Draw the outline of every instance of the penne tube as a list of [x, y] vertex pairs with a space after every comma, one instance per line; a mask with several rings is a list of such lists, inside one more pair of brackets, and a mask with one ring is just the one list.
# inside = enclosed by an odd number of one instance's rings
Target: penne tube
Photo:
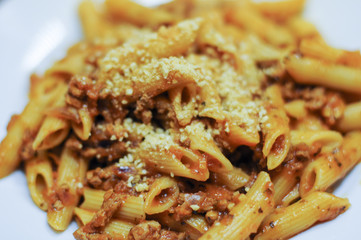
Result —
[[[40, 96], [31, 98], [21, 115], [13, 117], [13, 118], [8, 127], [8, 132], [6, 136], [0, 144], [0, 178], [4, 177], [9, 174], [17, 168], [21, 160], [19, 153], [21, 149], [23, 141], [22, 138], [26, 131], [31, 132], [35, 132], [44, 118], [44, 110], [49, 107], [55, 102], [57, 97], [63, 95], [67, 90], [66, 85], [62, 82], [53, 83], [52, 80], [45, 79], [39, 87], [42, 90], [48, 90], [48, 93]], [[51, 82], [50, 87], [48, 82]], [[47, 89], [48, 86], [51, 90]]]
[[304, 118], [298, 120], [298, 121], [293, 123], [292, 128], [293, 129], [299, 131], [318, 131], [329, 130], [329, 128], [320, 118], [313, 114], [309, 114]]
[[102, 205], [104, 198], [105, 191], [101, 190], [93, 189], [86, 187], [83, 190], [83, 194], [84, 200], [80, 207], [84, 209], [92, 210], [96, 211], [100, 209]]
[[[202, 81], [203, 77], [197, 70], [196, 66], [189, 63], [185, 60], [179, 58], [172, 57], [168, 58], [164, 58], [158, 61], [154, 60], [147, 64], [133, 70], [133, 76], [132, 80], [128, 79], [128, 81], [117, 81], [117, 77], [110, 81], [105, 81], [105, 88], [110, 91], [104, 91], [106, 95], [110, 93], [115, 97], [120, 98], [122, 103], [125, 104], [131, 103], [137, 100], [145, 94], [149, 97], [153, 97], [169, 90], [183, 85], [192, 84]], [[187, 72], [183, 70], [187, 68]], [[106, 97], [107, 95], [101, 96]], [[149, 74], [144, 74], [145, 72]]]
[[292, 117], [298, 120], [306, 118], [308, 114], [308, 110], [306, 109], [305, 102], [304, 100], [294, 100], [290, 102], [289, 102], [284, 105], [285, 111], [286, 112], [288, 116]]
[[252, 131], [251, 133], [242, 128], [234, 123], [228, 123], [227, 125], [229, 129], [229, 133], [224, 136], [225, 141], [226, 141], [230, 144], [232, 148], [235, 148], [241, 145], [244, 145], [252, 147], [256, 146], [260, 141], [260, 137], [258, 132], [256, 131], [257, 132]]
[[[104, 229], [104, 232], [111, 235], [113, 238], [118, 239], [127, 239], [128, 237], [129, 232], [135, 225], [127, 221], [120, 220], [116, 219], [111, 219], [107, 224]], [[74, 210], [74, 214], [79, 220], [81, 224], [81, 225], [85, 225], [91, 221], [94, 216], [96, 212], [80, 208], [75, 208]]]
[[94, 4], [92, 1], [86, 0], [88, 1], [82, 1], [79, 6], [78, 11], [80, 19], [82, 24], [82, 28], [86, 39], [91, 40], [92, 40], [101, 35], [102, 35], [102, 28], [104, 24], [102, 19], [99, 13], [98, 13]]
[[359, 144], [361, 141], [361, 132], [357, 131], [355, 132], [351, 132], [345, 136], [341, 146], [339, 150], [334, 151], [331, 153], [326, 153], [322, 154], [318, 157], [305, 168], [303, 173], [301, 177], [300, 188], [300, 193], [302, 197], [311, 192], [318, 191], [325, 191], [334, 183], [341, 178], [361, 160], [361, 149], [359, 148]]
[[65, 148], [61, 155], [61, 159], [57, 174], [56, 184], [54, 187], [57, 195], [59, 199], [55, 199], [55, 202], [52, 202], [48, 209], [48, 214], [47, 216], [49, 225], [55, 230], [60, 231], [64, 231], [68, 226], [73, 216], [74, 209], [77, 205], [80, 198], [80, 194], [78, 192], [79, 185], [82, 186], [85, 176], [87, 169], [87, 162], [77, 156], [69, 149]]
[[156, 26], [162, 24], [171, 23], [175, 22], [176, 18], [168, 12], [164, 11], [160, 9], [154, 9], [148, 8], [129, 0], [105, 0], [105, 6], [107, 7], [107, 11], [113, 16], [119, 19], [138, 25], [145, 25]]
[[257, 35], [253, 34], [249, 35], [247, 39], [250, 43], [252, 46], [252, 55], [253, 59], [257, 62], [270, 61], [276, 60], [277, 61], [281, 61], [288, 53], [289, 52], [282, 49], [282, 50], [278, 48], [266, 43], [260, 39]]
[[79, 109], [78, 112], [80, 119], [80, 123], [73, 122], [71, 123], [72, 127], [72, 128], [77, 136], [81, 139], [85, 141], [86, 140], [90, 137], [91, 133], [91, 129], [93, 122], [93, 120], [88, 110], [83, 108], [81, 109]]
[[221, 173], [223, 172], [217, 173], [212, 173], [212, 179], [214, 182], [219, 183], [226, 186], [231, 190], [235, 190], [239, 189], [247, 184], [250, 178], [250, 176], [240, 168], [234, 167], [233, 168], [230, 172]]
[[301, 53], [305, 56], [311, 57], [319, 59], [324, 60], [331, 63], [344, 65], [357, 68], [361, 68], [361, 56], [359, 51], [352, 52], [334, 48], [326, 44], [326, 42], [320, 37], [316, 38], [304, 39], [301, 41], [299, 49]]
[[83, 70], [85, 66], [85, 60], [86, 56], [83, 50], [78, 52], [75, 52], [71, 54], [70, 54], [65, 58], [56, 62], [51, 68], [46, 71], [45, 76], [47, 76], [59, 74], [64, 74], [72, 76], [79, 73], [83, 72]]
[[204, 234], [209, 228], [208, 224], [203, 216], [199, 215], [193, 215], [189, 218], [188, 218], [185, 220], [184, 221], [187, 225], [196, 230], [201, 234]]
[[354, 130], [360, 130], [361, 128], [361, 102], [356, 102], [347, 105], [344, 111], [344, 113], [340, 120], [337, 123], [337, 129], [343, 132], [346, 132]]
[[[65, 119], [55, 116], [48, 115], [45, 119], [40, 128], [35, 138], [32, 146], [34, 150], [43, 150], [47, 149], [52, 148], [59, 145], [67, 136], [70, 130], [70, 126], [69, 122]], [[61, 92], [61, 95], [59, 95], [57, 100], [52, 107], [54, 108], [61, 107], [65, 107], [65, 94]]]
[[283, 167], [281, 171], [276, 176], [272, 178], [272, 182], [274, 183], [274, 190], [275, 188], [274, 196], [274, 200], [276, 205], [278, 205], [282, 203], [284, 197], [292, 191], [292, 190], [296, 185], [299, 180], [300, 174], [293, 170], [288, 168], [289, 167]]
[[341, 145], [343, 139], [342, 135], [338, 132], [337, 131], [325, 130], [311, 131], [313, 130], [291, 130], [290, 132], [290, 136], [291, 144], [295, 146], [296, 145], [302, 143], [304, 143], [310, 147], [316, 144], [320, 145], [324, 148], [322, 149], [327, 149], [331, 150]]
[[165, 211], [171, 208], [175, 204], [177, 203], [177, 199], [179, 194], [179, 189], [175, 180], [171, 178], [167, 177], [163, 177], [156, 179], [150, 187], [150, 189], [145, 198], [144, 210], [146, 214], [152, 215], [153, 214], [157, 214]]
[[[119, 219], [130, 221], [135, 223], [145, 219], [144, 204], [144, 199], [141, 197], [131, 196], [127, 196], [124, 201], [121, 207], [116, 212], [113, 217]], [[105, 191], [93, 189], [85, 187], [84, 190], [84, 202], [79, 206], [83, 209], [95, 211], [100, 210], [103, 202]]]
[[[100, 69], [102, 76], [101, 76], [105, 81], [109, 79], [109, 73], [115, 74], [113, 75], [119, 78], [119, 77], [116, 73], [122, 72], [131, 65], [137, 68], [137, 64], [149, 62], [152, 58], [166, 58], [172, 56], [177, 56], [186, 52], [190, 46], [194, 43], [202, 21], [200, 18], [183, 21], [169, 28], [160, 28], [155, 36], [153, 35], [146, 37], [144, 42], [141, 45], [136, 42], [121, 46], [110, 51], [106, 55], [100, 62]], [[133, 53], [137, 50], [137, 54]]]
[[233, 168], [231, 162], [225, 157], [216, 144], [213, 139], [211, 135], [205, 131], [205, 125], [200, 122], [193, 122], [184, 129], [190, 140], [190, 149], [201, 151], [202, 153], [206, 153], [209, 157], [207, 159], [207, 163], [209, 171], [218, 172], [230, 172]]
[[201, 100], [201, 104], [198, 107], [198, 111], [199, 111], [198, 115], [202, 117], [208, 117], [214, 119], [219, 122], [224, 121], [225, 118], [222, 109], [221, 100], [218, 92], [214, 83], [210, 81], [201, 81], [202, 85], [201, 89], [199, 93], [199, 96]]
[[256, 9], [264, 15], [268, 17], [277, 21], [284, 21], [294, 16], [299, 14], [302, 11], [305, 4], [305, 0], [280, 0], [276, 1], [268, 1], [254, 2], [253, 5]]
[[[165, 134], [155, 134], [151, 135], [147, 135], [144, 140], [140, 145], [140, 149], [135, 153], [136, 157], [146, 162], [148, 166], [158, 170], [158, 171], [172, 175], [185, 177], [201, 181], [206, 181], [209, 177], [209, 173], [206, 160], [201, 154], [196, 151], [182, 147], [174, 143], [171, 137]], [[149, 152], [153, 152], [150, 156]]]
[[300, 198], [299, 188], [299, 184], [296, 184], [293, 189], [288, 193], [283, 198], [280, 205], [284, 207], [286, 207], [290, 205], [298, 199]]
[[233, 216], [229, 221], [214, 223], [211, 227], [199, 240], [222, 239], [233, 240], [240, 239], [246, 239], [251, 233], [255, 233], [265, 217], [272, 212], [274, 206], [273, 195], [273, 185], [267, 173], [265, 172], [260, 172], [255, 183], [250, 189], [246, 196], [241, 195], [240, 202], [235, 205], [231, 210], [229, 214]]
[[301, 17], [299, 16], [295, 16], [297, 17], [293, 17], [286, 22], [286, 25], [292, 34], [296, 36], [299, 39], [301, 39], [309, 37], [314, 37], [319, 35], [317, 28], [311, 23], [305, 20]]
[[127, 220], [128, 221], [136, 223], [145, 219], [144, 206], [144, 201], [143, 197], [129, 196], [125, 199], [124, 203], [114, 215], [114, 218]]
[[264, 142], [262, 150], [264, 157], [267, 157], [267, 166], [268, 170], [273, 170], [283, 162], [287, 155], [290, 147], [290, 143], [289, 128], [288, 124], [289, 120], [284, 110], [285, 109], [268, 106], [267, 111], [267, 118], [263, 121], [261, 126], [264, 137]]
[[226, 16], [227, 20], [236, 25], [239, 25], [247, 30], [256, 34], [266, 41], [273, 45], [278, 46], [283, 46], [293, 44], [294, 40], [290, 32], [285, 28], [283, 28], [265, 17], [255, 10], [249, 7], [241, 6], [232, 9], [228, 12]]
[[313, 192], [297, 202], [296, 203], [284, 208], [277, 208], [273, 213], [266, 217], [261, 227], [260, 233], [254, 238], [255, 240], [268, 239], [287, 239], [296, 234], [308, 228], [317, 222], [327, 221], [333, 219], [347, 210], [350, 204], [347, 199], [339, 198], [331, 194], [323, 192]]
[[319, 59], [334, 63], [337, 63], [337, 59], [342, 55], [343, 51], [335, 48], [333, 48], [327, 45], [321, 37], [316, 38], [304, 39], [303, 39], [300, 44], [299, 49], [301, 53], [305, 56]]
[[188, 125], [191, 121], [194, 115], [196, 99], [196, 86], [191, 84], [191, 85], [182, 86], [170, 89], [168, 92], [169, 98], [171, 102], [179, 124], [182, 126]]
[[67, 136], [69, 132], [70, 128], [70, 125], [68, 121], [59, 117], [47, 116], [42, 125], [33, 143], [33, 149], [36, 150], [43, 150], [52, 148], [62, 143]]
[[337, 89], [348, 92], [356, 93], [360, 94], [361, 92], [361, 73], [361, 69], [358, 69], [341, 65], [333, 64], [326, 63], [320, 60], [304, 57], [302, 58], [294, 56], [289, 56], [285, 61], [286, 68], [288, 72], [294, 79], [297, 83], [306, 84], [315, 84], [328, 87]]
[[25, 170], [27, 182], [31, 197], [36, 205], [41, 209], [45, 211], [48, 209], [48, 200], [49, 194], [53, 186], [53, 173], [51, 163], [49, 159], [47, 158], [46, 153], [39, 153], [38, 157], [28, 161], [25, 164]]
[[269, 98], [270, 103], [274, 106], [278, 108], [283, 108], [285, 103], [282, 96], [282, 89], [280, 85], [278, 84], [274, 84], [270, 86], [265, 90], [265, 95], [268, 100]]

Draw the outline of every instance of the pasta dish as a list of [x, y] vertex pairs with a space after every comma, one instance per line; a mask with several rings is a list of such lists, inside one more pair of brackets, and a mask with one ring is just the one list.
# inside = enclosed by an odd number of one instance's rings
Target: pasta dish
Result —
[[0, 179], [22, 166], [24, 170], [30, 194], [35, 204], [46, 213], [48, 223], [53, 230], [64, 231], [74, 218], [80, 227], [74, 233], [74, 238], [79, 240], [108, 239], [144, 240], [149, 239], [256, 239], [288, 239], [318, 223], [334, 219], [351, 207], [348, 200], [332, 194], [334, 184], [345, 176], [361, 159], [361, 52], [346, 51], [329, 46], [313, 25], [301, 17], [305, 0], [291, 0], [275, 2], [256, 2], [245, 0], [176, 0], [154, 8], [147, 8], [129, 0], [106, 0], [102, 6], [87, 0], [78, 5], [85, 39], [70, 48], [64, 58], [56, 62], [41, 76], [34, 74], [30, 77], [29, 101], [21, 114], [12, 116], [7, 128], [7, 134], [0, 144]]

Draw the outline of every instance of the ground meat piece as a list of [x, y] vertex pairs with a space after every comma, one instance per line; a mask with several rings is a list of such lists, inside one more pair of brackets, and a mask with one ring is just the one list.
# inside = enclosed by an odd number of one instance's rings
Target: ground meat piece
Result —
[[286, 168], [289, 174], [294, 174], [295, 176], [302, 171], [305, 165], [305, 162], [309, 161], [313, 156], [313, 151], [311, 146], [311, 148], [307, 145], [305, 143], [301, 143], [299, 144], [291, 147], [285, 161], [282, 164], [276, 171], [280, 171], [282, 169]]
[[308, 88], [303, 91], [302, 97], [306, 102], [306, 107], [311, 110], [317, 110], [321, 109], [324, 105], [326, 101], [326, 98], [325, 89], [321, 87], [317, 87], [313, 89], [310, 89]]
[[110, 162], [114, 160], [118, 159], [124, 156], [126, 152], [127, 148], [125, 143], [124, 142], [114, 141], [106, 141], [101, 143], [106, 147], [95, 147], [87, 145], [87, 143], [84, 143], [84, 150], [80, 152], [84, 158], [90, 159], [96, 157], [100, 162], [102, 161], [106, 161]]
[[113, 165], [112, 166], [104, 168], [99, 168], [99, 167], [93, 170], [87, 172], [86, 176], [87, 182], [89, 185], [97, 189], [108, 190], [113, 188], [121, 181], [122, 181], [126, 182], [129, 178], [131, 176], [137, 173], [136, 169], [133, 168], [128, 166], [122, 166], [120, 167]]
[[35, 156], [35, 152], [32, 146], [33, 144], [33, 142], [36, 136], [36, 132], [26, 130], [23, 137], [22, 147], [20, 149], [20, 158], [24, 161], [30, 160], [31, 159]]
[[86, 106], [91, 116], [102, 115], [107, 122], [113, 122], [117, 119], [123, 119], [128, 112], [118, 100], [113, 98], [109, 96], [103, 99], [100, 98], [100, 93], [102, 89], [101, 84], [97, 84], [88, 76], [81, 75], [77, 75], [72, 77], [69, 83], [69, 89], [66, 98], [66, 102], [68, 106], [78, 109], [82, 108]]
[[325, 119], [327, 124], [330, 126], [334, 125], [339, 118], [343, 115], [345, 108], [345, 103], [344, 101], [338, 93], [334, 93], [332, 92], [328, 94], [327, 95], [327, 99], [325, 104], [322, 109], [321, 113], [322, 115]]
[[[75, 151], [81, 154], [85, 158], [89, 159], [96, 158], [100, 161], [106, 161], [110, 162], [116, 159], [122, 158], [127, 151], [127, 146], [125, 141], [118, 141], [125, 136], [128, 136], [126, 131], [121, 127], [116, 127], [121, 125], [119, 124], [100, 124], [97, 126], [93, 126], [92, 129], [90, 138], [86, 141], [82, 141], [74, 135], [70, 137], [66, 144], [70, 148]], [[138, 144], [135, 140], [132, 144]]]
[[83, 154], [88, 157], [97, 157], [98, 159], [107, 158], [108, 161], [118, 158], [122, 157], [126, 151], [126, 147], [124, 142], [120, 142], [114, 132], [115, 132], [114, 128], [108, 124], [100, 124], [96, 126], [92, 126], [91, 135], [89, 139], [83, 142], [84, 147]]
[[205, 216], [206, 221], [211, 225], [217, 220], [219, 219], [219, 215], [217, 211], [211, 210], [212, 211], [208, 211]]
[[87, 232], [76, 230], [73, 234], [74, 238], [78, 240], [114, 240], [114, 238], [113, 237], [106, 233], [85, 233]]
[[168, 98], [161, 95], [156, 97], [155, 96], [154, 102], [155, 100], [155, 107], [156, 111], [153, 117], [155, 121], [156, 119], [165, 129], [170, 128], [176, 126], [178, 126], [178, 121], [175, 112], [171, 103]]
[[310, 87], [305, 88], [291, 83], [287, 83], [283, 89], [283, 97], [288, 101], [298, 99], [302, 99], [306, 102], [305, 107], [312, 111], [317, 111], [324, 119], [327, 125], [331, 126], [335, 124], [337, 120], [342, 116], [345, 108], [345, 103], [343, 99], [340, 94], [335, 92], [331, 90], [326, 90], [325, 88], [321, 87], [310, 88]]
[[136, 103], [136, 108], [134, 112], [135, 116], [143, 122], [143, 123], [148, 124], [149, 124], [152, 118], [152, 114], [151, 110], [154, 109], [155, 105], [154, 100], [147, 95], [145, 93]]
[[65, 144], [66, 147], [69, 148], [75, 152], [81, 152], [81, 151], [83, 148], [83, 146], [81, 142], [75, 135], [71, 135], [68, 139]]
[[186, 238], [186, 234], [184, 233], [178, 233], [173, 231], [167, 230], [162, 229], [160, 232], [160, 236], [159, 240], [185, 240]]
[[182, 240], [186, 239], [186, 234], [184, 233], [178, 233], [173, 231], [162, 229], [161, 230], [161, 226], [158, 222], [154, 221], [145, 221], [133, 227], [130, 231], [128, 237], [129, 240]]
[[66, 103], [70, 106], [75, 107], [73, 108], [79, 109], [86, 105], [90, 112], [94, 117], [98, 112], [97, 105], [97, 101], [99, 97], [98, 95], [99, 89], [96, 89], [96, 84], [93, 84], [93, 80], [88, 77], [79, 75], [75, 75], [77, 76], [72, 77], [69, 83], [69, 88], [68, 93], [66, 97]]
[[145, 221], [133, 227], [130, 231], [128, 237], [129, 240], [156, 240], [160, 239], [160, 236], [161, 226], [158, 222], [154, 221]]
[[170, 210], [170, 213], [174, 213], [174, 218], [178, 221], [183, 219], [192, 215], [193, 211], [200, 213], [211, 211], [209, 210], [226, 211], [228, 206], [233, 200], [233, 192], [228, 190], [223, 187], [221, 187], [214, 185], [206, 185], [206, 191], [201, 191], [194, 193], [180, 193], [178, 206]]
[[112, 190], [105, 192], [103, 203], [101, 208], [96, 214], [93, 218], [91, 222], [87, 225], [93, 230], [95, 229], [104, 227], [109, 221], [115, 212], [124, 202], [125, 198], [123, 194], [121, 194], [117, 193]]

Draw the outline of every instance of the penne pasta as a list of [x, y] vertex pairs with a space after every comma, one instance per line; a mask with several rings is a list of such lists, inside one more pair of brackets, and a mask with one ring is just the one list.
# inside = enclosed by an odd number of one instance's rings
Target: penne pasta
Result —
[[272, 211], [274, 206], [273, 195], [273, 185], [268, 174], [264, 172], [260, 172], [255, 183], [245, 197], [240, 198], [240, 202], [232, 208], [230, 212], [233, 216], [229, 223], [218, 222], [218, 224], [214, 224], [200, 239], [202, 240], [207, 239], [219, 239], [223, 238], [228, 239], [245, 239], [252, 233], [256, 232], [263, 219]]
[[93, 123], [93, 120], [88, 110], [86, 109], [80, 109], [78, 112], [80, 119], [80, 123], [72, 122], [72, 128], [77, 136], [81, 139], [83, 140], [87, 140], [90, 137], [91, 133], [91, 127]]
[[282, 108], [276, 108], [268, 107], [268, 116], [262, 124], [262, 131], [264, 135], [264, 143], [262, 151], [264, 157], [267, 157], [267, 166], [269, 170], [274, 169], [282, 163], [287, 155], [288, 151], [290, 147], [290, 140], [288, 122], [289, 120]]
[[337, 131], [325, 130], [313, 131], [295, 130], [291, 130], [290, 133], [290, 137], [291, 143], [292, 145], [296, 145], [301, 143], [305, 143], [306, 145], [311, 146], [317, 144], [321, 146], [325, 149], [331, 149], [331, 150], [341, 145], [343, 139], [342, 135], [338, 132]]
[[[26, 131], [31, 132], [35, 132], [41, 123], [44, 118], [44, 110], [48, 107], [52, 105], [58, 96], [63, 95], [68, 88], [61, 82], [48, 93], [48, 94], [37, 97], [32, 98], [22, 113], [22, 114], [13, 118], [8, 127], [8, 135], [4, 138], [0, 144], [0, 165], [3, 167], [0, 167], [0, 178], [4, 177], [12, 172], [19, 164], [21, 160], [18, 153], [21, 149], [23, 141], [20, 136], [24, 136]], [[48, 84], [47, 80], [42, 80], [44, 81], [40, 87], [41, 88]]]
[[344, 212], [349, 207], [349, 203], [347, 199], [340, 198], [336, 197], [331, 194], [322, 192], [315, 192], [285, 208], [279, 208], [269, 215], [262, 224], [260, 234], [256, 235], [255, 239], [259, 240], [262, 239], [268, 239], [272, 238], [279, 239], [286, 239], [308, 228], [317, 222], [319, 222], [331, 220]]
[[347, 105], [344, 111], [344, 113], [340, 120], [339, 120], [337, 124], [337, 128], [341, 131], [344, 132], [361, 129], [361, 102], [356, 102]]
[[284, 167], [276, 176], [272, 178], [272, 182], [274, 183], [274, 190], [275, 188], [274, 195], [274, 200], [276, 205], [278, 205], [283, 204], [283, 200], [287, 194], [288, 195], [291, 192], [294, 187], [295, 189], [297, 182], [300, 180], [296, 180], [301, 176], [299, 176], [300, 174], [295, 171], [290, 169], [286, 167]]
[[188, 125], [191, 121], [195, 113], [195, 106], [196, 98], [195, 100], [196, 92], [196, 86], [194, 85], [185, 85], [187, 86], [182, 86], [171, 89], [168, 92], [170, 100], [172, 104], [179, 124], [182, 126]]
[[229, 188], [229, 189], [234, 190], [240, 189], [240, 188], [245, 186], [248, 182], [250, 180], [250, 176], [244, 171], [240, 168], [233, 167], [233, 169], [229, 172], [221, 173], [223, 172], [217, 173], [213, 173], [211, 178], [216, 182], [223, 184]]
[[241, 7], [235, 8], [229, 11], [227, 15], [227, 20], [246, 29], [247, 30], [256, 34], [266, 41], [276, 46], [283, 46], [293, 44], [294, 39], [288, 30], [279, 26], [270, 20], [261, 15], [260, 13], [249, 7]]
[[316, 84], [328, 87], [342, 90], [348, 92], [356, 93], [361, 94], [361, 88], [357, 87], [361, 85], [361, 70], [359, 69], [349, 67], [340, 65], [326, 63], [320, 60], [305, 57], [301, 58], [295, 56], [291, 56], [286, 59], [286, 68], [289, 74], [294, 78], [296, 82], [303, 84]]
[[30, 194], [35, 204], [41, 209], [45, 211], [48, 209], [48, 198], [51, 190], [53, 186], [53, 173], [51, 163], [49, 159], [47, 158], [46, 153], [41, 153], [38, 157], [28, 161], [25, 165], [25, 169], [26, 177]]
[[[144, 199], [141, 197], [132, 196], [128, 196], [124, 201], [123, 205], [119, 209], [114, 215], [114, 218], [121, 219], [133, 222], [137, 222], [145, 219], [144, 204]], [[96, 211], [100, 210], [103, 202], [105, 191], [101, 190], [90, 189], [85, 187], [84, 190], [84, 202], [79, 206], [83, 209], [91, 210], [92, 211]]]
[[305, 105], [305, 101], [301, 100], [295, 100], [290, 102], [289, 102], [284, 105], [285, 110], [288, 116], [292, 117], [298, 120], [299, 119], [303, 119], [307, 117], [308, 113], [308, 112]]
[[359, 140], [361, 140], [361, 132], [351, 132], [346, 135], [339, 150], [337, 149], [331, 153], [322, 154], [316, 159], [307, 166], [304, 171], [301, 177], [300, 188], [300, 193], [302, 197], [309, 193], [315, 191], [324, 191], [328, 189], [331, 185], [341, 178], [352, 168], [361, 160], [361, 151], [358, 147]]
[[275, 20], [279, 21], [283, 21], [288, 19], [294, 16], [300, 14], [303, 9], [305, 2], [305, 0], [289, 0], [285, 1], [280, 0], [278, 1], [273, 1], [267, 2], [269, 1], [256, 2], [252, 5], [260, 12], [264, 15]]
[[318, 36], [319, 34], [316, 28], [313, 24], [298, 16], [294, 17], [292, 17], [292, 18], [288, 20], [286, 24], [289, 30], [299, 39], [303, 39], [305, 38]]
[[[197, 180], [202, 181], [207, 180], [209, 176], [209, 172], [206, 164], [206, 160], [198, 153], [189, 149], [179, 146], [173, 143], [172, 139], [168, 136], [164, 134], [156, 134], [151, 136], [149, 135], [147, 136], [140, 146], [140, 148], [137, 152], [137, 157], [145, 161], [147, 164], [161, 172], [167, 173], [171, 175], [186, 177]], [[152, 156], [149, 156], [148, 151], [156, 150]]]
[[305, 39], [301, 41], [300, 47], [300, 51], [303, 55], [319, 59], [324, 60], [331, 63], [344, 65], [357, 68], [361, 68], [361, 57], [360, 52], [351, 52], [339, 49], [334, 48], [327, 45], [322, 38], [318, 37], [319, 38]]
[[105, 3], [107, 9], [111, 15], [125, 21], [138, 25], [158, 25], [166, 23], [172, 23], [176, 20], [174, 16], [165, 11], [158, 9], [153, 9], [147, 8], [132, 1], [128, 0], [106, 0]]
[[70, 125], [68, 121], [64, 119], [56, 117], [48, 116], [44, 121], [33, 143], [33, 149], [36, 150], [43, 150], [51, 148], [56, 146], [63, 142], [65, 138], [66, 138], [68, 134], [70, 129]]
[[55, 199], [48, 208], [48, 214], [47, 216], [49, 225], [55, 230], [60, 231], [64, 231], [68, 226], [73, 216], [73, 212], [78, 203], [80, 196], [78, 192], [79, 184], [82, 186], [87, 168], [87, 164], [85, 160], [77, 157], [71, 150], [65, 148], [62, 153], [58, 170], [57, 175], [56, 185], [54, 187], [55, 193], [59, 199]]
[[155, 180], [151, 186], [149, 191], [145, 199], [144, 209], [145, 213], [150, 215], [159, 213], [163, 212], [167, 210], [171, 207], [176, 204], [177, 198], [179, 194], [179, 189], [177, 185], [176, 181], [168, 177], [162, 177]]
[[[105, 233], [110, 234], [116, 238], [119, 239], [127, 239], [129, 232], [134, 225], [135, 224], [129, 223], [130, 222], [119, 220], [113, 219], [105, 226], [104, 231]], [[80, 208], [75, 208], [74, 211], [75, 216], [79, 219], [82, 225], [85, 225], [91, 221], [95, 214], [95, 212], [87, 210]]]
[[205, 126], [200, 122], [192, 122], [192, 124], [185, 127], [185, 131], [190, 140], [190, 149], [201, 151], [209, 156], [207, 160], [208, 170], [215, 172], [230, 172], [233, 168], [231, 162], [226, 158], [212, 139], [209, 133], [206, 132], [204, 128]]

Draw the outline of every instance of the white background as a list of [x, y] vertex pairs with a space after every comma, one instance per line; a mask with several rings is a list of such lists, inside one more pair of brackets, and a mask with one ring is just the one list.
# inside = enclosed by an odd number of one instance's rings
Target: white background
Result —
[[[21, 112], [27, 101], [29, 75], [34, 71], [40, 73], [50, 66], [52, 62], [63, 57], [68, 47], [80, 39], [82, 35], [77, 13], [78, 0], [64, 0], [60, 1], [50, 0], [11, 0], [0, 1], [0, 140], [6, 135], [6, 126], [12, 114]], [[72, 234], [76, 228], [76, 224], [72, 223], [68, 230], [62, 233], [56, 233], [47, 225], [46, 214], [37, 208], [30, 198], [24, 174], [18, 170], [11, 175], [4, 179], [0, 179], [0, 239], [35, 239], [39, 240], [62, 239], [73, 239]], [[313, 22], [331, 45], [351, 50], [361, 50], [361, 1], [355, 0], [308, 0], [305, 11], [305, 17]], [[361, 167], [359, 164], [338, 187], [335, 194], [341, 197], [348, 197], [352, 205], [348, 211], [334, 220], [326, 223], [320, 224], [301, 234], [297, 235], [294, 239], [361, 239], [359, 232], [360, 224], [358, 220], [361, 215]], [[144, 0], [148, 5], [156, 1], [148, 1]]]

